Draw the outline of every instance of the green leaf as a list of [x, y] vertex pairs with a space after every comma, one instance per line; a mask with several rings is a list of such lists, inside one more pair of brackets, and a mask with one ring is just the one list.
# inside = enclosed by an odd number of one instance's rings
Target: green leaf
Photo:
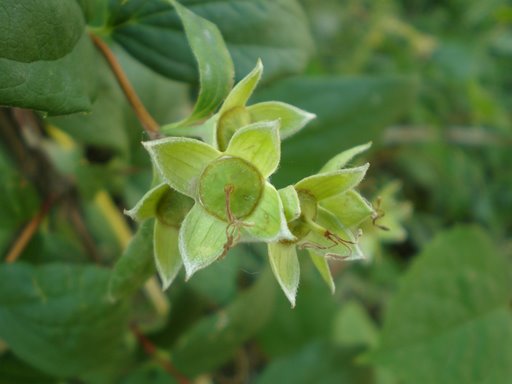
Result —
[[375, 347], [378, 341], [378, 330], [364, 306], [356, 300], [345, 302], [335, 317], [332, 332], [332, 339], [337, 345], [346, 346], [364, 346]]
[[366, 164], [363, 166], [352, 168], [347, 168], [340, 170], [311, 176], [304, 179], [295, 184], [296, 191], [304, 191], [315, 197], [319, 201], [344, 192], [357, 186], [363, 179], [370, 164]]
[[151, 219], [142, 223], [140, 227], [132, 239], [121, 257], [116, 263], [110, 279], [109, 291], [112, 298], [116, 299], [131, 295], [137, 290], [155, 273], [155, 269], [153, 257], [153, 233], [154, 225]]
[[268, 121], [251, 124], [236, 131], [229, 143], [226, 153], [243, 159], [254, 165], [260, 171], [264, 178], [268, 178], [277, 168], [279, 164], [280, 156], [279, 121]]
[[40, 61], [52, 61], [63, 57], [72, 51], [82, 35], [84, 28], [84, 19], [80, 8], [76, 1], [47, 0], [43, 2], [35, 0], [27, 0], [21, 3], [15, 0], [3, 0], [0, 12], [0, 34], [2, 38], [0, 42], [0, 58], [25, 63]]
[[197, 271], [208, 266], [220, 257], [224, 251], [224, 247], [227, 243], [227, 223], [223, 222], [206, 212], [201, 205], [196, 203], [184, 220], [181, 227], [179, 235], [179, 247], [188, 279]]
[[356, 349], [344, 349], [335, 347], [327, 343], [323, 343], [315, 342], [302, 349], [288, 356], [271, 361], [257, 380], [255, 384], [268, 384], [283, 383], [306, 384], [314, 383], [325, 384], [351, 383], [366, 384], [373, 383], [373, 379], [371, 371], [366, 367], [352, 363], [360, 350]]
[[57, 384], [59, 380], [47, 375], [18, 359], [12, 353], [7, 353], [0, 356], [0, 384], [10, 384], [14, 383], [33, 384]]
[[317, 116], [286, 103], [273, 101], [254, 104], [246, 108], [252, 122], [279, 120], [280, 122], [280, 136], [282, 140], [289, 137], [296, 133]]
[[[217, 25], [220, 30], [232, 57], [241, 80], [241, 75], [250, 72], [259, 57], [265, 65], [265, 78], [272, 79], [288, 74], [301, 72], [307, 63], [312, 47], [312, 42], [306, 17], [303, 10], [296, 0], [282, 0], [275, 2], [264, 0], [245, 1], [237, 0], [230, 0], [219, 2], [202, 0], [183, 2], [191, 11]], [[110, 1], [110, 24], [113, 39], [123, 46], [129, 53], [156, 71], [171, 78], [197, 83], [198, 79], [195, 61], [174, 10], [167, 0], [154, 0], [150, 2], [143, 0], [132, 0], [128, 2], [121, 0]]]
[[355, 227], [371, 217], [374, 212], [372, 205], [362, 196], [356, 190], [350, 190], [340, 194], [325, 199], [320, 202], [320, 206], [332, 213], [345, 227], [350, 228]]
[[107, 299], [107, 287], [110, 275], [108, 270], [93, 266], [72, 266], [61, 264], [49, 264], [39, 267], [35, 267], [22, 263], [0, 266], [0, 337], [6, 341], [15, 354], [35, 367], [53, 375], [64, 377], [76, 376], [83, 377], [102, 372], [107, 372], [115, 368], [126, 348], [124, 344], [124, 336], [128, 329], [127, 306], [120, 302], [114, 304]]
[[283, 206], [284, 213], [287, 221], [289, 222], [293, 220], [298, 218], [301, 214], [301, 210], [299, 198], [297, 192], [293, 186], [288, 186], [288, 187], [278, 190], [280, 199], [281, 199]]
[[[283, 147], [279, 172], [272, 179], [277, 186], [284, 186], [294, 183], [304, 177], [315, 173], [331, 158], [343, 150], [370, 140], [378, 141], [380, 131], [396, 121], [414, 103], [417, 85], [413, 78], [403, 76], [355, 77], [320, 76], [310, 77], [303, 76], [284, 80], [255, 94], [254, 101], [279, 100], [316, 114], [317, 118], [309, 123], [307, 127], [289, 139]], [[264, 60], [266, 70], [268, 65]]]
[[300, 279], [300, 267], [296, 250], [296, 244], [276, 243], [268, 243], [268, 252], [270, 264], [272, 268], [273, 273], [286, 296], [290, 302], [292, 307], [295, 307], [295, 302]]
[[460, 227], [440, 234], [427, 246], [404, 277], [399, 291], [393, 298], [388, 309], [383, 328], [380, 348], [374, 357], [375, 361], [390, 369], [405, 382], [422, 384], [475, 383], [506, 383], [512, 376], [512, 320], [510, 310], [510, 267], [506, 260], [495, 248], [490, 239], [483, 230], [473, 227]]
[[331, 159], [323, 166], [319, 172], [320, 173], [335, 171], [344, 167], [356, 156], [370, 148], [372, 143], [368, 141], [368, 143], [351, 148], [342, 152]]
[[272, 313], [275, 293], [271, 272], [267, 270], [251, 288], [240, 293], [236, 299], [228, 306], [214, 315], [206, 318], [195, 324], [181, 336], [172, 348], [173, 362], [183, 373], [189, 376], [195, 376], [201, 373], [210, 372], [229, 360], [243, 344], [264, 326]]
[[[94, 59], [94, 49], [88, 35], [84, 32], [72, 50], [62, 57], [54, 60], [41, 60], [30, 62], [26, 62], [0, 57], [0, 104], [8, 106], [28, 108], [46, 112], [51, 115], [56, 115], [87, 111], [91, 108], [92, 101], [96, 86], [96, 81]], [[80, 22], [78, 19], [73, 22]]]
[[208, 164], [220, 156], [220, 152], [207, 144], [194, 139], [173, 137], [145, 142], [143, 144], [150, 154], [153, 162], [164, 180], [172, 187], [178, 191], [188, 196], [195, 197], [197, 182], [201, 173]]
[[294, 237], [287, 227], [286, 220], [281, 200], [277, 191], [271, 184], [267, 182], [261, 199], [258, 206], [252, 214], [244, 220], [248, 225], [242, 228], [246, 233], [254, 239], [261, 241], [266, 241], [293, 240]]
[[315, 267], [320, 274], [322, 278], [328, 286], [333, 295], [335, 291], [335, 284], [332, 276], [327, 258], [322, 255], [318, 254], [310, 249], [309, 252], [310, 257]]
[[156, 216], [157, 212], [157, 208], [159, 203], [161, 199], [170, 188], [167, 184], [163, 183], [153, 188], [146, 193], [137, 203], [133, 208], [129, 210], [125, 210], [124, 213], [129, 216], [133, 219], [137, 221], [142, 221]]
[[[199, 81], [200, 85], [199, 94], [194, 109], [189, 117], [170, 126], [186, 126], [198, 121], [212, 114], [222, 102], [228, 94], [232, 87], [233, 83], [234, 70], [233, 63], [217, 26], [193, 13], [176, 1], [170, 0], [181, 20], [188, 42], [197, 62], [199, 73]], [[170, 50], [174, 50], [173, 46]]]
[[154, 252], [156, 268], [162, 281], [163, 289], [165, 290], [170, 286], [182, 267], [182, 261], [178, 246], [179, 231], [178, 228], [166, 225], [158, 220], [155, 220], [154, 235]]

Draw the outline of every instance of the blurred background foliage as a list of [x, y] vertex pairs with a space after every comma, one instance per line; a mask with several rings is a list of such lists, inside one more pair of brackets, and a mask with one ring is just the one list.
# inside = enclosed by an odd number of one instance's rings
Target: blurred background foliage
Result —
[[[93, 76], [94, 97], [80, 99], [64, 94], [68, 101], [32, 98], [0, 89], [0, 104], [44, 110], [42, 131], [24, 130], [22, 139], [29, 154], [35, 148], [46, 157], [52, 172], [38, 175], [30, 171], [39, 158], [20, 154], [9, 132], [5, 108], [0, 123], [2, 142], [0, 146], [0, 247], [6, 255], [25, 224], [44, 210], [45, 217], [16, 264], [0, 266], [0, 383], [173, 383], [180, 379], [168, 372], [167, 362], [196, 383], [437, 383], [509, 384], [512, 373], [511, 270], [512, 232], [512, 5], [506, 0], [388, 0], [216, 1], [190, 0], [182, 4], [218, 25], [233, 56], [238, 80], [262, 57], [267, 75], [252, 101], [281, 100], [318, 114], [307, 128], [283, 142], [281, 167], [272, 182], [282, 187], [318, 170], [327, 159], [346, 148], [372, 140], [374, 146], [365, 158], [372, 166], [360, 190], [385, 214], [377, 223], [390, 231], [368, 224], [362, 241], [372, 263], [333, 263], [337, 292], [332, 296], [310, 263], [304, 262], [296, 308], [292, 310], [269, 273], [263, 248], [242, 245], [186, 283], [180, 277], [162, 297], [138, 288], [152, 273], [151, 246], [141, 241], [124, 253], [137, 261], [124, 268], [134, 292], [115, 304], [104, 298], [111, 268], [119, 258], [136, 228], [121, 212], [134, 204], [150, 186], [150, 160], [140, 144], [146, 137], [100, 53], [85, 47], [93, 65], [74, 71], [85, 77]], [[175, 122], [188, 114], [197, 92], [194, 62], [183, 35], [175, 33], [177, 19], [163, 2], [111, 2], [79, 0], [91, 31], [108, 31], [108, 41], [146, 107], [159, 123]], [[62, 184], [73, 184], [72, 202], [45, 209], [49, 197]], [[6, 53], [0, 60], [2, 71], [40, 64], [13, 63]], [[20, 109], [16, 115], [30, 128], [31, 123]]]

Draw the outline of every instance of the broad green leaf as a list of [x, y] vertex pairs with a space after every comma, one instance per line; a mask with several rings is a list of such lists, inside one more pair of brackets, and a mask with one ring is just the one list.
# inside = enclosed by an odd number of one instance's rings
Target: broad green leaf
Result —
[[226, 98], [219, 111], [220, 115], [236, 107], [244, 107], [251, 96], [253, 92], [261, 78], [263, 70], [263, 65], [260, 59], [258, 59], [255, 68], [239, 82], [235, 85]]
[[155, 269], [153, 257], [153, 233], [154, 225], [151, 219], [141, 224], [139, 228], [121, 257], [116, 263], [110, 279], [109, 291], [112, 298], [116, 299], [128, 296], [143, 286], [146, 281], [155, 273]]
[[133, 219], [138, 221], [142, 221], [156, 216], [158, 204], [165, 193], [169, 191], [170, 187], [166, 184], [162, 183], [153, 188], [146, 193], [137, 203], [133, 208], [129, 210], [125, 210], [124, 213], [129, 216]]
[[239, 157], [254, 165], [262, 174], [264, 178], [268, 177], [278, 168], [280, 157], [279, 121], [268, 121], [264, 122], [254, 123], [238, 130], [232, 137], [226, 150], [226, 154]]
[[301, 213], [301, 210], [299, 198], [297, 192], [293, 186], [288, 186], [288, 187], [278, 190], [280, 199], [281, 199], [283, 206], [284, 213], [287, 221], [289, 222], [299, 217]]
[[[412, 78], [403, 76], [355, 77], [320, 76], [310, 77], [303, 76], [284, 80], [255, 94], [253, 101], [266, 101], [277, 100], [285, 102], [317, 115], [316, 119], [310, 122], [307, 127], [288, 139], [283, 149], [279, 171], [273, 176], [273, 182], [279, 187], [292, 184], [308, 175], [314, 174], [330, 159], [342, 150], [370, 140], [378, 141], [380, 131], [393, 123], [414, 103], [418, 83]], [[263, 60], [266, 70], [268, 64]]]
[[267, 182], [261, 199], [258, 206], [252, 214], [244, 220], [248, 225], [243, 227], [243, 230], [254, 239], [260, 241], [266, 241], [293, 240], [294, 238], [287, 226], [282, 204], [277, 191], [271, 184]]
[[315, 197], [319, 201], [344, 192], [357, 186], [363, 179], [370, 164], [366, 164], [363, 166], [352, 168], [347, 168], [340, 170], [311, 176], [304, 179], [295, 184], [296, 191], [304, 191]]
[[252, 287], [240, 293], [236, 299], [227, 307], [193, 325], [188, 331], [184, 332], [172, 348], [172, 357], [174, 365], [180, 369], [183, 373], [192, 377], [204, 372], [211, 372], [229, 360], [244, 343], [248, 340], [265, 325], [272, 313], [275, 295], [275, 291], [271, 274], [268, 270], [263, 273]]
[[374, 212], [372, 205], [360, 194], [356, 191], [352, 189], [338, 195], [332, 196], [321, 201], [320, 206], [332, 213], [346, 228], [351, 228], [360, 224], [371, 217]]
[[73, 49], [62, 57], [54, 60], [41, 60], [30, 62], [26, 62], [0, 57], [0, 105], [28, 108], [46, 112], [51, 115], [66, 114], [87, 111], [91, 108], [91, 102], [95, 93], [96, 81], [94, 59], [94, 49], [87, 33], [83, 33]]
[[14, 264], [0, 266], [0, 338], [6, 341], [15, 354], [38, 369], [62, 378], [75, 377], [86, 377], [97, 373], [115, 370], [121, 356], [126, 349], [124, 338], [128, 328], [128, 315], [125, 303], [111, 303], [107, 297], [107, 287], [110, 275], [108, 270], [93, 266], [73, 266], [61, 264], [49, 264], [37, 267], [19, 262]]
[[215, 261], [224, 253], [227, 242], [227, 223], [223, 222], [206, 212], [200, 204], [196, 203], [184, 220], [181, 227], [179, 235], [179, 247], [186, 273], [188, 279], [197, 271], [208, 266]]
[[172, 187], [178, 191], [188, 196], [195, 197], [197, 182], [199, 177], [206, 166], [212, 161], [220, 156], [220, 152], [207, 144], [194, 139], [173, 137], [145, 142], [144, 145], [150, 154], [152, 159], [163, 179]]
[[287, 138], [302, 129], [305, 125], [316, 117], [316, 115], [305, 111], [286, 103], [275, 101], [268, 102], [263, 102], [252, 105], [246, 108], [249, 114], [252, 122], [279, 120], [280, 122], [280, 135], [281, 139]]
[[320, 274], [322, 278], [328, 286], [332, 293], [334, 294], [335, 290], [335, 284], [332, 276], [327, 258], [322, 255], [317, 253], [310, 249], [309, 252], [310, 257], [314, 265]]
[[383, 328], [380, 346], [374, 357], [374, 361], [390, 369], [404, 382], [423, 384], [474, 383], [487, 384], [508, 382], [512, 374], [512, 317], [510, 311], [510, 267], [505, 257], [500, 254], [484, 231], [475, 227], [459, 227], [440, 234], [423, 250], [405, 276], [399, 291], [393, 298], [388, 309]]
[[283, 383], [306, 384], [317, 383], [321, 384], [362, 383], [373, 383], [373, 378], [371, 370], [367, 367], [354, 363], [360, 349], [344, 349], [337, 347], [325, 342], [314, 342], [302, 349], [282, 358], [273, 360], [265, 368], [260, 376], [256, 379], [256, 384], [270, 384]]
[[295, 305], [296, 297], [300, 279], [300, 267], [295, 244], [291, 244], [275, 242], [268, 244], [268, 252], [270, 264], [272, 268], [273, 273], [286, 296], [291, 303], [292, 309]]
[[[179, 122], [171, 125], [174, 126], [186, 126], [198, 121], [212, 114], [225, 98], [231, 89], [233, 84], [234, 70], [233, 63], [224, 42], [223, 38], [216, 25], [200, 17], [183, 6], [176, 1], [172, 0], [168, 1], [173, 5], [182, 22], [186, 37], [197, 63], [199, 74], [199, 94], [193, 111], [190, 116]], [[175, 47], [169, 46], [168, 50], [173, 50]]]
[[155, 220], [154, 233], [154, 253], [156, 268], [161, 279], [164, 291], [170, 286], [180, 270], [183, 263], [182, 262], [178, 246], [179, 230], [178, 228], [166, 225], [158, 220]]
[[346, 166], [354, 157], [364, 152], [370, 148], [372, 143], [368, 141], [368, 143], [351, 148], [342, 152], [331, 159], [322, 167], [319, 173], [331, 172], [342, 168]]
[[26, 0], [21, 3], [15, 0], [3, 0], [0, 12], [0, 36], [0, 58], [22, 63], [30, 63], [38, 61], [52, 61], [64, 57], [72, 51], [82, 35], [84, 28], [84, 19], [80, 8], [76, 1], [47, 0], [43, 2], [35, 0]]
[[[312, 47], [312, 42], [306, 17], [302, 8], [296, 0], [282, 0], [275, 2], [264, 0], [247, 1], [237, 0], [230, 0], [219, 2], [201, 1], [183, 2], [189, 10], [217, 25], [233, 58], [238, 74], [238, 79], [252, 70], [257, 59], [261, 58], [265, 66], [265, 79], [272, 79], [288, 74], [301, 72], [307, 63]], [[110, 16], [109, 25], [112, 30], [112, 38], [120, 44], [134, 57], [165, 76], [194, 83], [198, 82], [196, 62], [185, 37], [175, 11], [167, 0], [132, 0], [128, 2], [121, 0], [110, 1]]]

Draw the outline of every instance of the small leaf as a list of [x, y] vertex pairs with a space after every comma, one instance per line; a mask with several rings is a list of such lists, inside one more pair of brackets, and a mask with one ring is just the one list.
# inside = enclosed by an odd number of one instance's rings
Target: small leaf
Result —
[[269, 260], [274, 274], [281, 287], [293, 308], [295, 305], [296, 296], [300, 278], [300, 267], [297, 255], [295, 244], [285, 244], [277, 242], [267, 244], [268, 248]]
[[269, 101], [255, 104], [248, 107], [247, 108], [252, 122], [265, 121], [280, 120], [280, 135], [281, 139], [288, 138], [300, 130], [310, 121], [316, 117], [316, 115], [305, 111], [286, 103], [274, 101]]
[[260, 81], [263, 70], [263, 64], [259, 58], [254, 69], [239, 82], [235, 86], [231, 91], [227, 97], [219, 111], [220, 116], [221, 115], [226, 112], [233, 108], [238, 107], [244, 107], [251, 96], [259, 81]]
[[285, 215], [287, 221], [289, 222], [298, 218], [301, 214], [301, 210], [299, 198], [297, 192], [293, 186], [289, 186], [278, 190], [280, 198], [282, 202]]
[[279, 163], [280, 156], [279, 121], [272, 121], [270, 122], [264, 122], [254, 123], [238, 130], [233, 136], [227, 148], [226, 153], [243, 159], [256, 166], [265, 178], [271, 175], [277, 168]]
[[317, 254], [316, 252], [310, 249], [309, 252], [310, 257], [314, 265], [320, 274], [322, 278], [326, 283], [333, 294], [334, 294], [335, 290], [335, 284], [331, 272], [328, 262], [327, 258], [322, 255]]
[[179, 248], [186, 271], [186, 278], [188, 279], [197, 271], [208, 266], [220, 257], [224, 251], [224, 247], [227, 243], [227, 223], [221, 221], [208, 213], [202, 208], [200, 204], [195, 204], [183, 222], [179, 234]]
[[188, 42], [197, 61], [199, 73], [200, 87], [198, 98], [193, 111], [190, 116], [181, 121], [168, 126], [185, 126], [196, 122], [212, 114], [221, 103], [232, 88], [234, 73], [233, 62], [224, 42], [223, 38], [216, 25], [190, 11], [176, 1], [171, 0], [182, 22]]
[[356, 156], [364, 152], [370, 148], [373, 143], [369, 142], [368, 143], [351, 148], [342, 152], [331, 159], [323, 166], [319, 173], [324, 173], [328, 172], [335, 171], [344, 167]]
[[355, 190], [350, 190], [338, 195], [332, 196], [321, 201], [320, 206], [334, 214], [339, 221], [347, 228], [351, 228], [360, 224], [371, 217], [374, 212], [374, 210], [371, 204]]
[[117, 299], [128, 296], [140, 288], [155, 272], [153, 257], [153, 231], [154, 225], [152, 221], [148, 220], [141, 224], [141, 225], [121, 257], [116, 263], [112, 272], [110, 279], [109, 287], [110, 295], [113, 299]]
[[294, 237], [287, 226], [283, 208], [278, 192], [271, 184], [267, 182], [260, 202], [258, 206], [252, 214], [244, 220], [248, 225], [243, 228], [246, 233], [253, 238], [260, 241], [266, 241], [293, 240]]
[[335, 195], [340, 194], [358, 185], [362, 181], [369, 166], [369, 163], [362, 166], [354, 168], [348, 168], [337, 171], [310, 176], [298, 182], [295, 186], [297, 191], [304, 191], [315, 197], [319, 201]]
[[149, 152], [153, 161], [162, 177], [169, 185], [178, 191], [188, 196], [195, 197], [197, 181], [206, 165], [220, 156], [220, 152], [209, 145], [195, 139], [172, 137], [147, 142], [143, 143], [146, 148]]
[[141, 221], [155, 216], [157, 212], [157, 207], [160, 200], [166, 192], [170, 190], [170, 188], [167, 184], [163, 183], [148, 191], [137, 203], [133, 208], [129, 210], [125, 210], [124, 213], [129, 216], [133, 219], [137, 221]]
[[171, 284], [179, 272], [182, 266], [182, 262], [178, 246], [179, 231], [178, 228], [166, 225], [158, 220], [155, 220], [154, 233], [154, 253], [156, 268], [162, 281], [163, 289], [167, 289]]

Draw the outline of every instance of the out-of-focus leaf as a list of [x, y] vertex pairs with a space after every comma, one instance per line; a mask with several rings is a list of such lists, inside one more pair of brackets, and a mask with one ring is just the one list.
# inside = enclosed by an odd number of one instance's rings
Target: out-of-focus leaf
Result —
[[181, 335], [172, 350], [174, 365], [186, 375], [193, 376], [213, 370], [230, 359], [239, 347], [259, 330], [268, 320], [273, 308], [275, 290], [273, 286], [271, 273], [268, 269], [250, 289], [242, 293], [227, 307], [216, 314], [202, 320], [190, 329]]
[[378, 336], [376, 325], [373, 323], [365, 309], [361, 304], [356, 301], [349, 301], [344, 304], [337, 314], [334, 321], [333, 332], [333, 340], [336, 344], [348, 347], [357, 346], [373, 346], [376, 344]]
[[146, 364], [130, 373], [125, 377], [121, 380], [119, 384], [176, 384], [177, 382], [162, 366], [155, 363], [150, 364]]
[[38, 369], [60, 377], [78, 376], [82, 377], [100, 373], [105, 373], [115, 368], [126, 349], [123, 345], [124, 334], [127, 329], [127, 315], [125, 303], [120, 302], [113, 304], [107, 299], [107, 287], [110, 274], [108, 270], [92, 266], [72, 266], [61, 264], [49, 264], [39, 267], [35, 267], [22, 263], [0, 266], [0, 337], [5, 340], [15, 354]]
[[23, 362], [10, 353], [8, 353], [0, 357], [0, 384], [10, 384], [14, 383], [31, 384], [57, 384], [57, 379], [53, 378]]
[[153, 220], [146, 220], [140, 227], [134, 236], [123, 254], [114, 267], [110, 281], [109, 289], [112, 298], [121, 298], [130, 295], [140, 288], [156, 271], [153, 256], [153, 233], [154, 225]]
[[[182, 1], [183, 5], [192, 11], [217, 25], [225, 40], [238, 72], [238, 79], [251, 70], [260, 57], [265, 67], [265, 78], [269, 79], [288, 74], [302, 71], [308, 60], [312, 45], [311, 38], [303, 10], [295, 0], [257, 0], [253, 1], [233, 0], [218, 2], [203, 1]], [[127, 2], [120, 0], [112, 0], [110, 4], [110, 18], [109, 23], [112, 29], [112, 37], [118, 42], [132, 55], [161, 74], [176, 79], [198, 83], [198, 75], [194, 58], [182, 31], [182, 27], [176, 14], [169, 1], [163, 0], [148, 1], [134, 0]]]
[[[96, 80], [95, 75], [95, 66], [93, 60], [93, 47], [85, 31], [72, 49], [63, 56], [54, 60], [40, 60], [29, 62], [24, 62], [8, 58], [0, 57], [0, 105], [4, 105], [18, 107], [34, 109], [46, 112], [51, 115], [55, 115], [86, 111], [91, 108], [91, 101], [95, 91]], [[80, 18], [74, 22], [80, 22]]]
[[326, 161], [343, 150], [378, 138], [379, 131], [394, 121], [410, 107], [415, 98], [416, 82], [409, 77], [397, 76], [382, 76], [378, 77], [298, 77], [284, 80], [256, 94], [256, 101], [277, 100], [284, 101], [317, 115], [316, 119], [310, 122], [306, 128], [287, 140], [283, 146], [279, 172], [273, 176], [273, 182], [280, 186], [289, 184], [318, 171]]
[[373, 376], [371, 370], [367, 367], [361, 366], [357, 366], [353, 363], [358, 351], [357, 349], [343, 349], [334, 347], [326, 343], [313, 343], [294, 354], [275, 360], [268, 365], [261, 375], [256, 381], [256, 384], [268, 384], [283, 383], [306, 384], [314, 383], [323, 384], [355, 383], [362, 384], [368, 384], [373, 383]]
[[15, 0], [3, 0], [0, 12], [0, 34], [2, 38], [0, 42], [0, 58], [26, 63], [38, 61], [52, 61], [60, 58], [72, 51], [83, 33], [84, 22], [81, 10], [76, 1], [47, 0], [43, 2], [35, 0], [27, 0], [22, 3]]
[[384, 325], [380, 346], [374, 357], [375, 361], [390, 369], [405, 382], [422, 384], [475, 383], [506, 383], [512, 376], [512, 319], [510, 311], [510, 278], [508, 265], [504, 257], [499, 254], [484, 231], [473, 227], [460, 227], [441, 234], [427, 246], [407, 273], [397, 295], [392, 299]]

